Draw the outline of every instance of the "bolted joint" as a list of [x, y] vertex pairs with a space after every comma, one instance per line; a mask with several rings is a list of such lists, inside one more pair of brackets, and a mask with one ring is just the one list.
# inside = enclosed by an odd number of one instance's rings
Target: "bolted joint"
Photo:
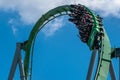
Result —
[[26, 45], [28, 42], [28, 40], [24, 41], [23, 43], [19, 43], [21, 44], [21, 49], [25, 50]]
[[111, 58], [116, 58], [120, 57], [120, 48], [113, 48], [111, 54]]

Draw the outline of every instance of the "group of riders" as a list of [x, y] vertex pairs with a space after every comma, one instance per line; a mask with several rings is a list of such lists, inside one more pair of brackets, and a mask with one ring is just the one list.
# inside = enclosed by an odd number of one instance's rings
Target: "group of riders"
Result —
[[[87, 10], [86, 9], [83, 5], [71, 5], [72, 9], [71, 10], [71, 14], [68, 15], [72, 18], [69, 18], [69, 21], [73, 22], [76, 26], [78, 28], [81, 41], [84, 41], [82, 42], [87, 43], [92, 29], [95, 25], [94, 22], [94, 20], [90, 12]], [[98, 21], [99, 22], [103, 21], [102, 20], [102, 18], [101, 17], [97, 15]], [[102, 23], [99, 23], [100, 26], [102, 26]], [[96, 40], [96, 44], [97, 42], [99, 40]], [[97, 44], [96, 46], [98, 46]]]
[[84, 42], [87, 43], [90, 33], [90, 30], [91, 32], [93, 25], [94, 27], [94, 20], [93, 20], [91, 15], [82, 5], [78, 6], [76, 5], [72, 5], [70, 6], [74, 8], [70, 11], [73, 12], [69, 15], [73, 18], [68, 19], [70, 20], [69, 21], [73, 22], [77, 27], [79, 30], [80, 39]]

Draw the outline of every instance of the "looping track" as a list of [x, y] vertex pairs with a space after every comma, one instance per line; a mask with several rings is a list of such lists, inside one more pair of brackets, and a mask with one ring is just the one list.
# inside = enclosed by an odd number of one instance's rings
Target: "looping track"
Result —
[[[70, 12], [72, 9], [73, 8], [69, 5], [63, 5], [65, 6], [60, 6], [49, 11], [46, 14], [42, 15], [42, 16], [37, 22], [33, 28], [30, 34], [29, 38], [24, 47], [24, 49], [26, 53], [24, 61], [24, 65], [25, 75], [26, 79], [27, 79], [29, 71], [30, 65], [30, 63], [29, 65], [31, 59], [30, 56], [33, 55], [33, 48], [35, 40], [36, 37], [38, 32], [50, 21], [60, 16], [67, 15], [68, 15], [72, 12]], [[98, 55], [99, 61], [98, 59], [98, 64], [95, 75], [94, 79], [97, 80], [106, 80], [106, 79], [108, 72], [111, 59], [111, 46], [107, 35], [104, 28], [103, 29], [103, 33], [104, 35], [101, 40], [100, 47], [98, 49]], [[97, 26], [99, 30], [99, 25], [98, 25], [96, 17], [94, 16], [95, 14], [90, 10], [86, 7], [84, 6], [87, 10], [88, 11], [91, 13], [94, 19], [95, 23], [95, 28], [93, 28], [90, 34], [89, 38], [89, 42], [87, 44], [91, 51], [92, 50], [94, 49], [92, 48], [91, 44], [94, 45], [94, 39], [96, 35], [94, 34], [97, 33], [96, 29], [95, 29]], [[93, 40], [90, 40], [91, 39]]]

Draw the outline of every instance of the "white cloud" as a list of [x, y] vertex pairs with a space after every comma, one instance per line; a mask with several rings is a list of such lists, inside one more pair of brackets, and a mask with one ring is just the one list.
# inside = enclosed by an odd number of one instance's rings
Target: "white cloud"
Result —
[[10, 18], [12, 19], [9, 19], [8, 24], [13, 24], [14, 20], [15, 19]]
[[[32, 24], [36, 22], [41, 16], [41, 15], [45, 13], [51, 9], [52, 9], [58, 6], [66, 4], [70, 4], [74, 3], [78, 4], [79, 3], [85, 5], [91, 9], [98, 11], [99, 11], [102, 16], [109, 16], [114, 15], [112, 16], [119, 17], [120, 19], [120, 1], [118, 0], [55, 0], [57, 1], [53, 0], [0, 0], [0, 10], [4, 10], [7, 11], [11, 10], [13, 11], [17, 11], [20, 17], [20, 20], [25, 23], [28, 24]], [[54, 30], [57, 30], [57, 27], [59, 28], [58, 26], [56, 27], [55, 27], [53, 31], [53, 32], [55, 32]], [[54, 26], [57, 25], [58, 25], [58, 23], [55, 23]], [[61, 23], [59, 22], [59, 25], [63, 23], [61, 21]], [[51, 31], [51, 29], [49, 29], [52, 34], [54, 34]]]
[[94, 10], [99, 10], [103, 13], [100, 14], [107, 16], [111, 14], [112, 15], [116, 16], [120, 16], [120, 1], [118, 0], [76, 0], [78, 1], [74, 0], [55, 0], [57, 1], [51, 0], [46, 0], [48, 1], [42, 0], [0, 0], [0, 9], [7, 10], [19, 11], [18, 12], [22, 21], [28, 24], [33, 23], [35, 23], [37, 19], [41, 17], [40, 16], [49, 10], [58, 6], [66, 4], [76, 3], [76, 4], [80, 3], [85, 5], [93, 9]]
[[46, 36], [47, 37], [51, 36], [58, 30], [64, 26], [63, 18], [58, 18], [60, 19], [56, 19], [51, 22], [46, 26], [45, 27], [42, 31], [42, 33], [43, 31]]
[[16, 32], [18, 31], [16, 27], [14, 26], [10, 26], [12, 27], [12, 31], [15, 36], [16, 36]]
[[14, 20], [16, 19], [10, 18], [8, 22], [8, 23], [12, 30], [14, 36], [16, 36], [18, 31], [18, 27], [15, 27], [19, 24]]

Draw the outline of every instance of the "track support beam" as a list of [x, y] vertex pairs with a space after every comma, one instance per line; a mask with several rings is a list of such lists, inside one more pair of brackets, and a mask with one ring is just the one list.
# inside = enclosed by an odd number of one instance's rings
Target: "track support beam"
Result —
[[11, 68], [10, 73], [8, 79], [9, 80], [13, 80], [14, 79], [14, 75], [16, 70], [17, 64], [19, 65], [20, 74], [20, 78], [21, 80], [25, 80], [24, 67], [23, 66], [21, 54], [21, 50], [22, 44], [21, 43], [17, 43], [16, 45], [16, 49], [14, 57]]
[[86, 80], [92, 80], [92, 74], [93, 70], [96, 57], [97, 50], [93, 50], [90, 62], [88, 71]]
[[116, 80], [116, 78], [113, 66], [112, 62], [111, 61], [109, 70], [110, 72], [111, 80]]

